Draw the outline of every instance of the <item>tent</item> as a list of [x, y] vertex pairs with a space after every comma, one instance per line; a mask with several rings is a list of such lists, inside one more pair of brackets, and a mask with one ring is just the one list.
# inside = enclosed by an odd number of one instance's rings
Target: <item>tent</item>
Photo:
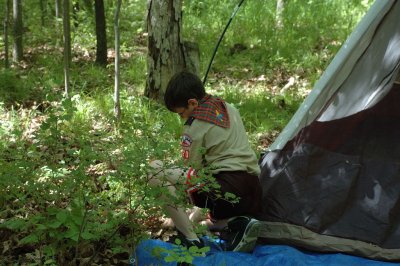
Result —
[[[377, 0], [344, 44], [289, 123], [260, 160], [264, 207], [262, 216], [260, 238], [263, 245], [258, 245], [252, 254], [222, 251], [213, 245], [207, 256], [194, 258], [193, 265], [361, 265], [399, 265], [400, 259], [400, 84], [395, 81], [399, 79], [400, 57], [400, 0]], [[177, 246], [157, 240], [148, 240], [141, 242], [132, 257], [131, 265], [176, 265], [176, 262], [167, 262], [166, 258], [175, 252]], [[158, 255], [154, 254], [154, 247], [162, 248]]]
[[375, 2], [371, 8], [344, 44], [289, 123], [260, 160], [264, 207], [263, 214], [264, 223], [261, 235], [265, 243], [276, 244], [287, 244], [315, 251], [332, 252], [342, 252], [373, 259], [392, 261], [400, 261], [400, 85], [398, 81], [400, 62], [400, 1], [380, 0]]

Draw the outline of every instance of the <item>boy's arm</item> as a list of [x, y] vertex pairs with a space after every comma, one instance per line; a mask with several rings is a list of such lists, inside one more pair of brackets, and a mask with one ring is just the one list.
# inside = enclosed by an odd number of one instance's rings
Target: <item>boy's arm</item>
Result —
[[[204, 150], [202, 147], [201, 142], [198, 140], [193, 139], [193, 137], [188, 134], [184, 134], [182, 137], [182, 157], [186, 166], [189, 166], [197, 170], [201, 169], [203, 160], [203, 154], [202, 150]], [[188, 142], [190, 142], [190, 146], [186, 146]]]
[[203, 166], [204, 155], [205, 153], [204, 140], [205, 133], [207, 129], [208, 123], [204, 123], [203, 121], [194, 121], [196, 122], [189, 126], [185, 126], [184, 131], [182, 137], [181, 145], [182, 151], [182, 156], [186, 165], [191, 167], [199, 171]]

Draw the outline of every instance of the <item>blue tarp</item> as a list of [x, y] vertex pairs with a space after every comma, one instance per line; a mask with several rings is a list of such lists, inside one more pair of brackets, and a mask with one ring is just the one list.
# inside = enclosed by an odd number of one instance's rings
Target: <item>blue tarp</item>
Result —
[[[372, 260], [344, 254], [328, 254], [314, 253], [300, 250], [290, 246], [282, 245], [262, 245], [256, 247], [252, 254], [246, 253], [221, 251], [217, 244], [211, 243], [211, 250], [207, 253], [205, 257], [194, 257], [192, 264], [196, 266], [224, 265], [257, 266], [336, 266], [389, 266], [400, 265], [400, 263], [392, 263]], [[158, 240], [145, 240], [139, 244], [131, 261], [131, 265], [158, 265], [173, 266], [178, 264], [175, 262], [165, 262], [165, 258], [169, 255], [168, 250], [176, 250], [178, 246]], [[158, 256], [154, 254], [154, 248], [160, 247], [165, 252], [158, 252]]]

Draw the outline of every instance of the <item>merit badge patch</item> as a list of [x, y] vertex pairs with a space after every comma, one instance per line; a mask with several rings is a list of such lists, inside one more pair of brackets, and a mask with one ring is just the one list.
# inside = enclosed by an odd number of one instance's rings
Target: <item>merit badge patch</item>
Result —
[[181, 143], [182, 147], [190, 147], [193, 141], [189, 135], [185, 134], [184, 134], [181, 139]]
[[183, 149], [182, 154], [183, 159], [188, 160], [190, 157], [190, 152], [188, 150], [184, 150]]

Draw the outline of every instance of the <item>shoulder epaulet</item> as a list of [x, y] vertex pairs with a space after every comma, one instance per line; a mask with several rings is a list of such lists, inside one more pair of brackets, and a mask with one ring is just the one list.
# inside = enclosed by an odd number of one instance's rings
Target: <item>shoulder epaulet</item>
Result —
[[191, 125], [195, 119], [195, 117], [191, 116], [187, 119], [187, 120], [184, 125], [186, 125], [191, 126]]

